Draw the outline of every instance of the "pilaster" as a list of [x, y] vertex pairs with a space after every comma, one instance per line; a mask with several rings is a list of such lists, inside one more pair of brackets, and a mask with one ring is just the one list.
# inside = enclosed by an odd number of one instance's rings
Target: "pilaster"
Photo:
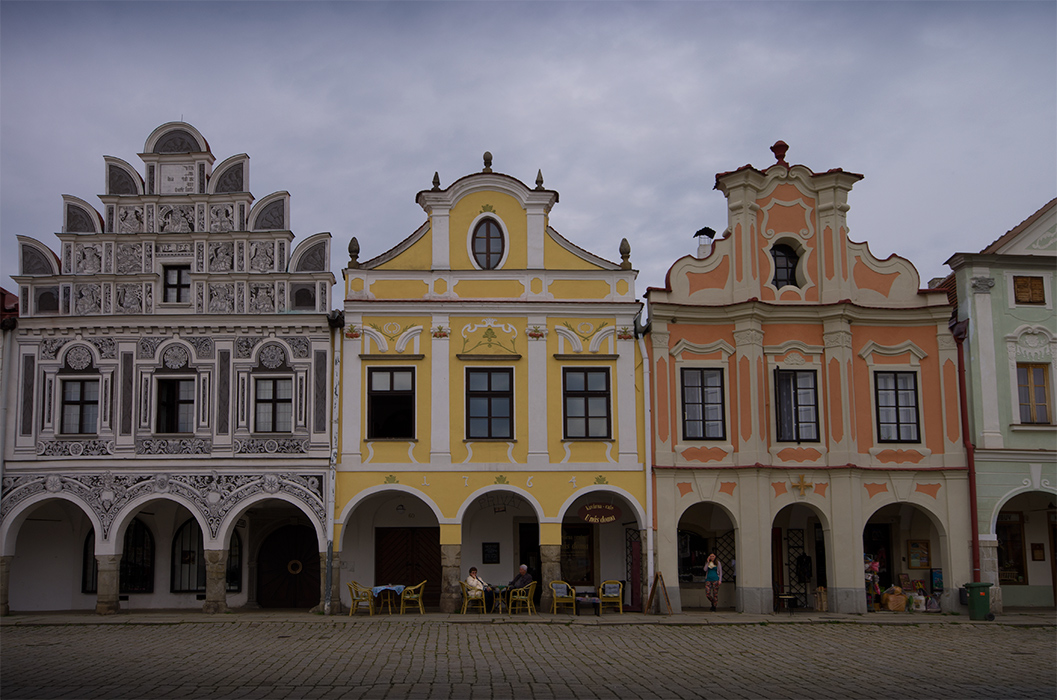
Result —
[[461, 544], [441, 544], [442, 572], [441, 593], [440, 602], [441, 612], [448, 613], [453, 613], [461, 609], [461, 587], [459, 583], [461, 579]]
[[550, 582], [561, 579], [560, 553], [561, 545], [548, 545], [540, 544], [541, 564], [541, 579], [539, 583], [542, 593], [539, 611], [550, 612], [553, 605], [553, 591], [550, 586]]

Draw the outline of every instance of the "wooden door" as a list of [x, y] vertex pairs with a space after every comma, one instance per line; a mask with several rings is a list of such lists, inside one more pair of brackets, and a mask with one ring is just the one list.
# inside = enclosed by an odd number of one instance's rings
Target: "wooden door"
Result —
[[258, 558], [258, 602], [263, 608], [310, 608], [320, 603], [320, 561], [316, 533], [311, 527], [300, 525], [287, 525], [277, 530], [267, 537], [263, 543]]
[[425, 579], [424, 604], [428, 607], [439, 607], [440, 601], [442, 571], [439, 527], [427, 528], [375, 528], [375, 585], [389, 584], [416, 585]]

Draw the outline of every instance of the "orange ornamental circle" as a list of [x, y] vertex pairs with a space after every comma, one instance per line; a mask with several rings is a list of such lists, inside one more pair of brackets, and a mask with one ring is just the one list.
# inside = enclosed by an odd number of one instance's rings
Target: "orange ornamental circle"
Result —
[[296, 575], [302, 572], [303, 567], [302, 562], [296, 559], [293, 559], [288, 562], [287, 569], [290, 574]]
[[589, 503], [581, 507], [578, 512], [579, 517], [585, 522], [593, 524], [604, 524], [613, 522], [620, 518], [622, 514], [620, 508], [613, 504], [609, 503]]

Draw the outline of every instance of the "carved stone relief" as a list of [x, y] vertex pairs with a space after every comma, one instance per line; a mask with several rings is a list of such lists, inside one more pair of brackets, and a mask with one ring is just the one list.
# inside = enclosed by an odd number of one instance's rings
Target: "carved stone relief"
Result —
[[182, 369], [187, 367], [190, 357], [187, 349], [179, 345], [173, 345], [166, 348], [163, 354], [163, 363], [166, 368], [171, 370]]
[[194, 207], [191, 205], [161, 205], [159, 213], [159, 232], [191, 232], [194, 228]]
[[33, 247], [24, 244], [21, 248], [22, 258], [22, 274], [27, 275], [49, 275], [53, 274], [53, 267], [41, 251]]
[[142, 206], [124, 206], [118, 208], [118, 233], [139, 233], [144, 231], [144, 222], [145, 224], [144, 209]]
[[281, 340], [285, 341], [290, 347], [295, 358], [305, 358], [309, 357], [310, 343], [307, 337], [301, 336], [295, 337], [282, 337]]
[[250, 244], [250, 259], [249, 266], [251, 271], [268, 272], [274, 270], [274, 249], [271, 242], [254, 242]]
[[40, 342], [40, 353], [41, 359], [51, 360], [56, 358], [59, 350], [70, 341], [64, 338], [57, 338], [53, 339], [45, 339]]
[[761, 346], [763, 342], [763, 332], [755, 329], [745, 329], [747, 330], [734, 331], [733, 335], [737, 344], [740, 345]]
[[254, 230], [281, 230], [285, 228], [285, 204], [282, 199], [278, 199], [268, 205], [257, 217], [255, 221]]
[[100, 338], [98, 339], [90, 339], [91, 344], [96, 347], [97, 350], [101, 359], [116, 359], [116, 351], [117, 347], [116, 342], [113, 338]]
[[103, 440], [88, 440], [70, 441], [65, 440], [61, 441], [38, 441], [37, 446], [37, 455], [49, 457], [72, 457], [109, 455], [114, 453], [114, 442]]
[[258, 337], [244, 337], [246, 336], [237, 338], [235, 346], [236, 348], [236, 357], [241, 359], [250, 358], [252, 355], [254, 348], [260, 343], [262, 339]]
[[167, 339], [163, 337], [144, 337], [139, 340], [137, 351], [137, 355], [138, 359], [153, 359], [159, 346]]
[[200, 360], [205, 359], [212, 359], [214, 356], [214, 343], [212, 338], [208, 337], [190, 337], [185, 339], [194, 349], [196, 358]]
[[105, 284], [103, 287], [103, 307], [102, 311], [104, 314], [108, 314], [112, 313], [112, 284]]
[[227, 284], [209, 284], [209, 298], [208, 311], [215, 314], [234, 313], [235, 309], [234, 290], [236, 286], [232, 283]]
[[99, 314], [101, 311], [101, 289], [99, 284], [80, 284], [75, 286], [75, 313], [78, 315], [84, 315]]
[[237, 245], [236, 266], [237, 271], [244, 271], [244, 255], [245, 257], [244, 243], [240, 240]]
[[[155, 218], [155, 209], [154, 205], [148, 205], [146, 208], [146, 232], [154, 232], [155, 230], [154, 224]], [[153, 185], [153, 181], [151, 184]]]
[[825, 347], [830, 348], [852, 348], [852, 335], [850, 332], [841, 330], [827, 333], [823, 335]]
[[238, 163], [225, 170], [221, 176], [215, 189], [216, 193], [237, 192], [243, 192], [243, 163]]
[[974, 293], [984, 293], [989, 294], [994, 286], [996, 281], [992, 278], [984, 277], [973, 277], [971, 280], [971, 288]]
[[299, 260], [296, 267], [296, 271], [325, 271], [327, 262], [325, 257], [326, 247], [325, 241], [321, 241], [310, 248]]
[[286, 363], [286, 354], [283, 348], [276, 344], [269, 344], [261, 350], [259, 358], [260, 365], [268, 369], [276, 369], [282, 366]]
[[210, 209], [210, 219], [209, 232], [225, 232], [234, 230], [234, 206], [231, 204], [224, 204], [220, 205], [213, 205]]
[[304, 439], [285, 438], [273, 439], [252, 438], [234, 440], [235, 454], [297, 454], [306, 453], [308, 440]]
[[66, 232], [85, 232], [90, 233], [95, 232], [95, 227], [89, 214], [81, 207], [69, 203], [66, 208]]
[[127, 195], [134, 195], [138, 194], [136, 183], [130, 174], [125, 170], [117, 165], [111, 164], [108, 169], [108, 194]]
[[183, 438], [171, 439], [137, 438], [135, 446], [136, 454], [153, 455], [170, 455], [211, 454], [212, 450], [211, 440], [203, 438]]
[[192, 253], [192, 248], [190, 242], [165, 242], [157, 244], [157, 253], [159, 257], [184, 256]]
[[197, 215], [198, 221], [196, 231], [206, 231], [205, 216], [205, 204], [200, 204], [197, 209], [198, 213]]
[[167, 133], [159, 139], [152, 152], [160, 154], [165, 153], [190, 153], [199, 152], [200, 150], [196, 140], [192, 135], [185, 130], [180, 129], [176, 129]]
[[142, 260], [143, 244], [139, 243], [123, 243], [118, 245], [117, 250], [117, 274], [130, 274], [142, 272]]
[[78, 371], [84, 370], [92, 364], [92, 355], [89, 349], [83, 345], [75, 345], [66, 352], [65, 359], [65, 364], [72, 369]]
[[209, 272], [227, 272], [233, 269], [234, 244], [229, 241], [214, 243], [209, 243]]
[[76, 244], [74, 250], [74, 270], [75, 274], [96, 274], [102, 271], [102, 247], [98, 244]]
[[250, 284], [250, 292], [249, 313], [274, 313], [276, 309], [274, 291], [272, 284]]

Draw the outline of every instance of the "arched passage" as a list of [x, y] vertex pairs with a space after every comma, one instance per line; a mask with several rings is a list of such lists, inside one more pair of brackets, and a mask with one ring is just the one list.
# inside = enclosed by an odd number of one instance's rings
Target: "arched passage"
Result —
[[877, 587], [873, 586], [864, 576], [867, 611], [881, 610], [882, 604], [882, 592], [893, 586], [898, 586], [910, 595], [916, 591], [926, 596], [936, 595], [936, 606], [947, 583], [944, 574], [950, 575], [947, 535], [936, 516], [924, 508], [908, 502], [883, 505], [869, 517], [863, 528], [863, 569], [876, 565]]
[[707, 562], [708, 555], [714, 553], [719, 563], [720, 581], [718, 603], [718, 608], [734, 608], [737, 600], [736, 590], [737, 548], [735, 523], [727, 510], [718, 504], [700, 501], [685, 510], [679, 520], [677, 532], [677, 546], [680, 598], [683, 609], [706, 608], [711, 606], [706, 596]]
[[1057, 607], [1057, 565], [1054, 554], [1057, 549], [1057, 497], [1052, 492], [1029, 491], [1016, 494], [1000, 505], [991, 524], [991, 532], [996, 538], [997, 598], [999, 610], [1009, 607]]
[[442, 568], [439, 521], [431, 505], [410, 490], [393, 488], [378, 490], [357, 502], [351, 510], [346, 510], [340, 545], [340, 575], [335, 578], [344, 602], [350, 601], [346, 584], [353, 581], [367, 587], [386, 584], [415, 585], [425, 580], [424, 603], [427, 607], [439, 607], [442, 585]]
[[526, 565], [537, 584], [536, 597], [537, 603], [543, 593], [543, 571], [540, 545], [539, 504], [521, 489], [492, 486], [475, 493], [463, 503], [459, 513], [461, 528], [461, 565], [460, 578], [465, 580], [471, 567], [476, 566], [482, 579], [490, 584], [506, 584], [516, 575], [521, 564]]
[[803, 503], [795, 503], [784, 507], [774, 517], [770, 534], [771, 572], [774, 608], [814, 609], [819, 599], [820, 588], [827, 588], [833, 573], [829, 553], [829, 528], [823, 514], [813, 506]]

